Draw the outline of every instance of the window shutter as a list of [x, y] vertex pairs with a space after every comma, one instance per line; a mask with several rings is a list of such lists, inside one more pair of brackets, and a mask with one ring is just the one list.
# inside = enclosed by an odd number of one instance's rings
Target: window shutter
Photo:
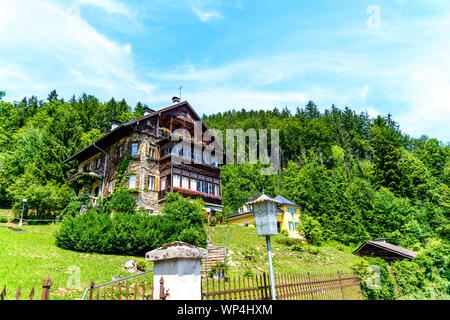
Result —
[[139, 174], [136, 173], [136, 189], [140, 189], [140, 185], [139, 180], [140, 182], [139, 178]]
[[159, 177], [155, 177], [155, 186], [154, 190], [157, 191], [161, 190], [160, 189], [160, 181]]

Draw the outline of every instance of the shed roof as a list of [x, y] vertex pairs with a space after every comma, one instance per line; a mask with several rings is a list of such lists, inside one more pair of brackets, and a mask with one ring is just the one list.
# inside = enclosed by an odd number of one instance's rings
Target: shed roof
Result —
[[395, 245], [388, 243], [384, 241], [367, 241], [361, 245], [357, 250], [355, 250], [354, 254], [359, 254], [360, 251], [366, 246], [374, 246], [394, 253], [409, 259], [414, 259], [417, 255], [417, 253]]

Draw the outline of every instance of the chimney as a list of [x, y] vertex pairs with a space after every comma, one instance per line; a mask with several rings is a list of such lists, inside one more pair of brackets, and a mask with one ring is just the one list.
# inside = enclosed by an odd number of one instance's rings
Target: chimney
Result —
[[147, 107], [146, 106], [143, 110], [144, 114], [144, 116], [150, 115], [149, 114], [154, 112], [154, 110]]
[[385, 243], [386, 242], [385, 238], [378, 238], [373, 241], [377, 242], [381, 242]]
[[116, 120], [112, 120], [111, 123], [111, 127], [110, 131], [112, 131], [121, 125], [123, 124], [121, 122]]
[[180, 102], [180, 98], [174, 96], [172, 99], [173, 104], [179, 103]]

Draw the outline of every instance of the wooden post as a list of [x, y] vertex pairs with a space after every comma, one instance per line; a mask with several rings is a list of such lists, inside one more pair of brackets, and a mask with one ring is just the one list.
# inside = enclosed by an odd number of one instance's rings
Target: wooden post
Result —
[[49, 275], [47, 275], [43, 283], [42, 287], [42, 291], [41, 300], [49, 300], [50, 286], [51, 288], [52, 282]]
[[0, 300], [4, 300], [4, 299], [6, 295], [6, 285], [5, 285], [0, 295]]
[[30, 300], [34, 300], [33, 299], [35, 293], [34, 292], [34, 286], [33, 286], [29, 296]]
[[21, 286], [19, 286], [17, 291], [16, 294], [16, 300], [19, 300], [21, 295]]
[[338, 271], [339, 282], [341, 290], [342, 295], [342, 299], [345, 300], [345, 297], [343, 288], [342, 284], [341, 275], [340, 271]]
[[94, 281], [92, 279], [91, 282], [89, 293], [89, 300], [92, 300], [93, 294]]

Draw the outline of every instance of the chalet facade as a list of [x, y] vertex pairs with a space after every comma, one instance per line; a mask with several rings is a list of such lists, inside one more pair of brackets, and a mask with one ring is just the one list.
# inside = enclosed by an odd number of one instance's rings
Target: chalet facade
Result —
[[[155, 111], [150, 109], [144, 109], [144, 116], [125, 123], [113, 122], [110, 131], [92, 144], [65, 161], [78, 160], [78, 172], [69, 177], [77, 193], [81, 194], [82, 187], [88, 183], [89, 194], [94, 198], [100, 195], [104, 197], [110, 194], [120, 185], [136, 191], [138, 206], [147, 210], [151, 213], [159, 213], [164, 203], [166, 193], [170, 191], [177, 191], [185, 196], [204, 198], [207, 211], [213, 212], [218, 211], [222, 212], [221, 182], [220, 173], [224, 154], [215, 150], [211, 151], [211, 145], [214, 138], [205, 141], [204, 134], [207, 129], [201, 119], [187, 101], [180, 102], [174, 96], [174, 105]], [[200, 128], [201, 134], [200, 139], [182, 139], [177, 129], [183, 129], [193, 137], [195, 136], [194, 128]], [[176, 139], [183, 140], [184, 147], [180, 147], [180, 142]], [[80, 177], [89, 177], [88, 182]]]

